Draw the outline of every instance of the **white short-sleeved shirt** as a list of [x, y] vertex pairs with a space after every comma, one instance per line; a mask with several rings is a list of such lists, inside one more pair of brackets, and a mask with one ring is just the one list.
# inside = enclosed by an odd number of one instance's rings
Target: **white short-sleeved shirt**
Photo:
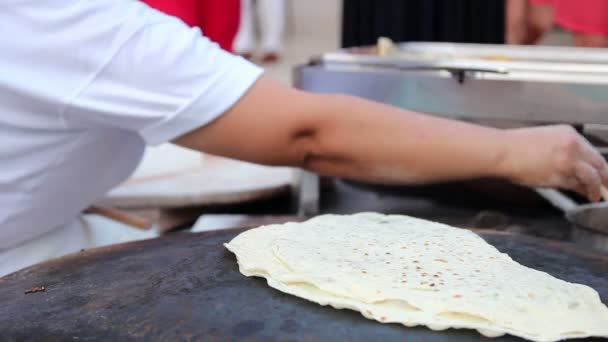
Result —
[[141, 160], [145, 146], [169, 141], [208, 123], [223, 113], [241, 97], [262, 73], [261, 69], [240, 58], [223, 51], [201, 35], [199, 29], [191, 29], [175, 18], [167, 16], [135, 0], [2, 0], [0, 4], [0, 250], [14, 246], [67, 223], [107, 191], [127, 178]]

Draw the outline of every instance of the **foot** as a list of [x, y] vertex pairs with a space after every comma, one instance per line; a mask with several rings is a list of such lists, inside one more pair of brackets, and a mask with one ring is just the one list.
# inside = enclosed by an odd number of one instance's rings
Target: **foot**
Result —
[[262, 60], [262, 62], [265, 63], [276, 63], [280, 58], [279, 54], [275, 52], [267, 52], [263, 55]]
[[237, 54], [244, 58], [248, 60], [252, 60], [253, 56], [253, 53], [248, 51], [244, 52], [241, 52]]

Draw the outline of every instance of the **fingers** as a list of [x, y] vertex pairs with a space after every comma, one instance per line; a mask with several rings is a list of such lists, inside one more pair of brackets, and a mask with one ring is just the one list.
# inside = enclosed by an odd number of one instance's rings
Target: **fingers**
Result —
[[[608, 165], [603, 157], [586, 139], [570, 126], [561, 125], [552, 127], [540, 128], [532, 131], [535, 135], [548, 141], [555, 139], [556, 144], [538, 145], [538, 151], [533, 150], [530, 152], [542, 152], [536, 158], [540, 158], [536, 168], [528, 169], [522, 178], [532, 179], [528, 184], [560, 187], [576, 191], [594, 201], [601, 199], [601, 190], [602, 185], [608, 186]], [[547, 172], [543, 172], [541, 167], [548, 167]], [[541, 158], [547, 158], [547, 163]]]
[[602, 182], [599, 171], [595, 167], [588, 163], [583, 161], [579, 161], [575, 166], [575, 177], [580, 184], [576, 190], [587, 196], [590, 200], [595, 201], [599, 201], [601, 198], [600, 187], [601, 189]]
[[579, 185], [575, 187], [577, 191], [582, 193], [588, 197], [593, 201], [597, 201], [601, 199], [601, 189], [602, 185], [608, 185], [608, 166], [603, 156], [583, 137], [577, 133], [577, 140], [576, 149], [579, 159], [574, 166], [575, 177], [578, 181]]
[[570, 177], [563, 179], [561, 182], [561, 188], [573, 191], [578, 193], [583, 196], [587, 197], [588, 196], [587, 191], [587, 189], [585, 185], [575, 177]]
[[601, 183], [608, 185], [608, 166], [603, 156], [582, 136], [578, 135], [580, 141], [579, 146], [580, 151], [584, 159], [593, 167], [600, 172], [603, 182]]
[[604, 166], [600, 168], [598, 172], [599, 172], [602, 184], [604, 187], [608, 187], [608, 165], [604, 164]]

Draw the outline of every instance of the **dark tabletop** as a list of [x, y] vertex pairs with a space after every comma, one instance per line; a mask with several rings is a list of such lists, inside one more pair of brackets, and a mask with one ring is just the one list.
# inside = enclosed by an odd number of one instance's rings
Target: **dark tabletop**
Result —
[[[221, 245], [241, 232], [235, 229], [197, 234], [184, 233], [158, 239], [87, 251], [33, 267], [0, 279], [0, 340], [113, 340], [143, 340], [266, 341], [270, 340], [293, 341], [457, 341], [488, 340], [473, 332], [461, 330], [434, 332], [424, 328], [409, 328], [396, 324], [381, 324], [366, 319], [356, 312], [323, 307], [269, 288], [263, 279], [243, 277], [238, 271], [235, 257]], [[521, 263], [547, 272], [564, 280], [586, 284], [599, 291], [604, 301], [608, 301], [608, 256], [583, 251], [570, 244], [505, 233], [485, 232], [482, 236]], [[43, 285], [47, 291], [25, 295], [23, 291]], [[495, 341], [519, 341], [512, 337], [504, 337]]]

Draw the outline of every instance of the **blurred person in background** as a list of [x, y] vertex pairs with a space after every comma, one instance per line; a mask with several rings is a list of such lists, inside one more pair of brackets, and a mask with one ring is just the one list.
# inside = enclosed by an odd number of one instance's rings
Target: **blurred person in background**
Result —
[[506, 12], [505, 44], [527, 45], [536, 44], [541, 40], [545, 33], [553, 27], [553, 4], [554, 0], [505, 0]]
[[381, 1], [373, 0], [344, 0], [343, 5], [342, 40], [342, 47], [348, 47], [374, 45], [379, 37], [387, 37], [396, 42], [417, 41], [448, 42], [502, 44], [504, 40], [504, 29], [505, 11], [504, 0], [385, 0]]
[[573, 34], [573, 45], [581, 47], [608, 47], [608, 1], [604, 0], [507, 0], [507, 42], [513, 44], [537, 44], [548, 31], [552, 28], [555, 23]]
[[240, 0], [141, 0], [150, 6], [159, 10], [165, 13], [179, 18], [191, 27], [200, 27], [206, 37], [217, 43], [226, 51], [232, 51], [233, 43], [239, 28], [240, 6]]
[[285, 10], [286, 5], [285, 0], [241, 0], [241, 17], [239, 30], [234, 45], [234, 51], [250, 60], [253, 56], [256, 44], [256, 18], [258, 19], [262, 53], [261, 61], [265, 63], [272, 63], [277, 61], [280, 57], [283, 47], [283, 38], [285, 26]]

